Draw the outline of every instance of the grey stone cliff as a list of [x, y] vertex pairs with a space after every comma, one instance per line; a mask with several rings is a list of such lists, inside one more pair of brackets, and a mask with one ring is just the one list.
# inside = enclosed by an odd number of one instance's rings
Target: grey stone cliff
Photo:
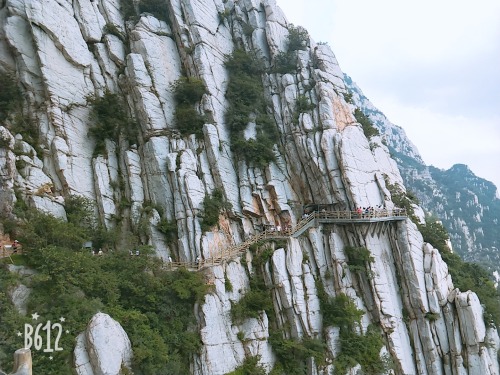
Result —
[[[141, 240], [153, 246], [160, 258], [190, 262], [208, 258], [256, 233], [262, 224], [296, 224], [300, 219], [304, 203], [334, 204], [344, 209], [382, 205], [394, 208], [385, 181], [405, 187], [396, 163], [378, 136], [367, 139], [353, 115], [354, 106], [345, 101], [345, 78], [330, 47], [310, 41], [298, 52], [298, 65], [294, 74], [264, 73], [265, 94], [280, 137], [273, 149], [277, 160], [262, 169], [233, 157], [225, 116], [228, 73], [223, 63], [237, 46], [256, 53], [269, 66], [285, 47], [290, 25], [273, 0], [168, 0], [169, 23], [143, 12], [135, 22], [124, 20], [118, 0], [38, 0], [5, 0], [0, 2], [0, 71], [15, 74], [24, 93], [24, 106], [41, 133], [38, 145], [9, 130], [12, 124], [0, 123], [0, 187], [3, 210], [8, 210], [18, 198], [25, 200], [32, 206], [65, 219], [64, 199], [74, 193], [97, 201], [99, 218], [108, 229], [119, 225], [123, 232], [138, 233], [140, 223], [148, 222]], [[327, 224], [309, 228], [301, 237], [288, 239], [266, 264], [264, 278], [273, 291], [275, 319], [291, 338], [325, 336], [330, 353], [335, 355], [340, 332], [333, 327], [324, 332], [315, 280], [321, 280], [330, 296], [346, 293], [364, 312], [362, 331], [372, 322], [381, 328], [386, 345], [383, 350], [394, 362], [394, 374], [498, 374], [498, 335], [496, 329], [484, 325], [481, 303], [473, 292], [456, 290], [438, 251], [424, 242], [416, 226], [410, 220], [372, 227]], [[276, 359], [269, 341], [269, 318], [264, 311], [258, 319], [248, 319], [239, 326], [231, 322], [231, 303], [239, 300], [249, 288], [248, 270], [253, 264], [237, 258], [207, 270], [216, 288], [197, 309], [203, 348], [192, 364], [193, 375], [222, 375], [235, 369], [248, 356], [260, 355], [262, 365], [270, 371]], [[105, 154], [94, 155], [95, 138], [87, 136], [93, 120], [87, 97], [103, 95], [107, 91], [126, 96], [128, 109], [140, 126], [138, 141], [132, 145], [123, 136], [119, 141], [105, 140]], [[173, 118], [175, 106], [171, 85], [183, 75], [200, 78], [208, 89], [197, 109], [206, 116], [202, 137], [179, 135]], [[232, 205], [231, 214], [220, 216], [219, 225], [204, 233], [199, 215], [204, 197], [218, 188]], [[376, 261], [370, 264], [370, 277], [358, 277], [349, 269], [344, 250], [347, 245], [367, 247]], [[175, 220], [179, 240], [170, 243], [157, 228], [160, 219]], [[295, 118], [297, 98], [303, 94], [316, 106]], [[333, 367], [311, 365], [310, 374], [327, 374]], [[81, 365], [79, 374], [84, 375], [102, 372]], [[225, 278], [231, 281], [233, 292], [225, 289]], [[436, 321], [425, 318], [428, 313], [438, 314]], [[247, 340], [240, 341], [236, 335], [242, 330]], [[119, 205], [123, 199], [130, 203], [125, 209]]]

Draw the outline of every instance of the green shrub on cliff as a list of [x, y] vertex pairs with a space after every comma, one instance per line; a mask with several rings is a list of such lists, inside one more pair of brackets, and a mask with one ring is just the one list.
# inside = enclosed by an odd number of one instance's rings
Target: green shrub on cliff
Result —
[[348, 258], [348, 266], [351, 271], [356, 272], [361, 272], [359, 271], [365, 272], [369, 271], [367, 268], [367, 263], [371, 263], [375, 260], [368, 249], [365, 247], [361, 247], [345, 246], [344, 250]]
[[304, 375], [308, 374], [307, 367], [307, 360], [311, 357], [315, 359], [316, 364], [320, 366], [324, 365], [327, 357], [328, 350], [326, 344], [320, 340], [306, 337], [300, 339], [287, 339], [283, 338], [283, 333], [279, 331], [275, 331], [270, 333], [269, 341], [278, 360], [271, 374], [282, 375]]
[[22, 95], [20, 90], [16, 79], [13, 75], [6, 73], [0, 73], [0, 121], [6, 118], [8, 113], [17, 107], [18, 107], [22, 100]]
[[266, 375], [266, 369], [259, 364], [260, 356], [256, 356], [254, 357], [246, 357], [242, 365], [241, 365], [231, 372], [224, 375]]
[[425, 225], [419, 224], [418, 228], [422, 235], [425, 242], [427, 242], [437, 249], [442, 253], [445, 252], [449, 252], [448, 244], [447, 243], [449, 239], [449, 235], [448, 233], [442, 224], [437, 218], [433, 217], [425, 217]]
[[199, 114], [194, 107], [195, 104], [201, 101], [202, 97], [206, 92], [206, 89], [203, 83], [200, 79], [183, 77], [175, 82], [171, 87], [173, 91], [175, 100], [177, 104], [174, 114], [176, 125], [181, 134], [186, 136], [194, 133], [199, 139], [203, 134], [203, 126], [205, 122], [205, 117]]
[[441, 252], [441, 256], [448, 266], [448, 269], [455, 287], [460, 289], [462, 292], [470, 290], [476, 293], [480, 301], [484, 308], [484, 316], [486, 323], [493, 324], [498, 327], [500, 326], [500, 291], [495, 286], [492, 275], [480, 265], [472, 263], [465, 262], [456, 254], [447, 250]]
[[[75, 198], [66, 206], [70, 222], [57, 219], [49, 215], [28, 210], [25, 221], [20, 221], [18, 232], [29, 266], [37, 271], [31, 282], [32, 289], [28, 309], [29, 314], [36, 312], [46, 320], [57, 321], [61, 316], [65, 317], [64, 328], [72, 332], [61, 339], [62, 352], [55, 353], [51, 362], [42, 355], [34, 355], [34, 366], [40, 374], [65, 375], [71, 373], [71, 354], [74, 348], [74, 339], [86, 326], [91, 317], [98, 311], [108, 313], [122, 325], [129, 336], [134, 354], [133, 368], [135, 373], [152, 374], [174, 373], [179, 375], [188, 374], [191, 356], [199, 350], [201, 343], [194, 314], [194, 304], [200, 302], [209, 290], [201, 274], [180, 269], [175, 271], [164, 271], [161, 263], [147, 247], [141, 247], [139, 256], [130, 256], [127, 249], [116, 249], [101, 256], [93, 256], [87, 251], [81, 250], [82, 243], [88, 239], [89, 232], [86, 224], [87, 208], [75, 205], [81, 199]], [[11, 333], [23, 329], [24, 320], [16, 311], [5, 292], [13, 282], [11, 274], [3, 268], [0, 272], [0, 354], [3, 366], [12, 367], [12, 352], [22, 345], [22, 339]]]
[[232, 207], [230, 203], [226, 202], [221, 190], [215, 189], [211, 195], [206, 194], [203, 202], [203, 208], [202, 212], [200, 216], [202, 220], [201, 226], [203, 231], [208, 231], [212, 227], [217, 224], [219, 220], [219, 216], [224, 210], [228, 210]]
[[380, 134], [378, 130], [373, 124], [369, 117], [364, 114], [359, 108], [356, 108], [354, 114], [356, 121], [362, 125], [362, 128], [365, 135], [368, 139], [372, 137]]
[[[229, 82], [226, 94], [229, 105], [225, 118], [231, 133], [231, 149], [236, 156], [257, 167], [264, 167], [276, 159], [272, 148], [279, 138], [275, 122], [267, 113], [267, 102], [264, 96], [264, 88], [261, 75], [264, 71], [264, 67], [260, 59], [254, 54], [249, 53], [241, 49], [236, 49], [232, 55], [227, 57], [225, 64], [229, 74]], [[244, 131], [250, 122], [255, 124], [255, 138], [244, 139]]]
[[290, 25], [288, 29], [287, 44], [288, 51], [305, 50], [307, 49], [307, 44], [309, 40], [309, 35], [306, 29], [300, 26]]
[[339, 339], [340, 347], [340, 352], [333, 362], [334, 368], [333, 374], [338, 375], [346, 374], [349, 369], [360, 363], [362, 374], [372, 374], [374, 375], [387, 373], [388, 365], [387, 361], [380, 357], [380, 351], [384, 343], [383, 337], [381, 334], [380, 329], [373, 325], [369, 325], [366, 333], [361, 335], [356, 333], [351, 330], [341, 330]]
[[290, 25], [288, 29], [287, 43], [287, 50], [279, 53], [273, 58], [273, 66], [271, 70], [272, 73], [278, 73], [283, 74], [296, 72], [297, 68], [298, 58], [296, 50], [306, 50], [309, 40], [309, 34], [303, 27], [299, 26]]
[[167, 3], [165, 0], [140, 0], [138, 5], [140, 13], [145, 12], [150, 13], [158, 19], [168, 22], [169, 20], [169, 13]]
[[[322, 283], [318, 280], [316, 284], [323, 318], [323, 327], [334, 326], [340, 327], [340, 350], [333, 363], [335, 367], [334, 373], [339, 375], [344, 374], [351, 368], [359, 363], [363, 372], [369, 374], [378, 374], [383, 373], [386, 369], [387, 365], [384, 360], [380, 356], [380, 351], [384, 343], [383, 338], [378, 329], [371, 325], [364, 334], [358, 334], [357, 329], [360, 325], [364, 311], [358, 308], [353, 300], [345, 294], [340, 294], [334, 297], [329, 297], [324, 288]], [[370, 255], [363, 255], [362, 258], [365, 259]]]
[[137, 142], [138, 128], [137, 124], [127, 112], [126, 104], [124, 98], [108, 90], [100, 97], [88, 97], [87, 100], [92, 107], [93, 124], [90, 128], [88, 134], [95, 139], [96, 143], [94, 153], [96, 155], [100, 155], [105, 153], [105, 140], [108, 139], [118, 143], [121, 135], [131, 143]]

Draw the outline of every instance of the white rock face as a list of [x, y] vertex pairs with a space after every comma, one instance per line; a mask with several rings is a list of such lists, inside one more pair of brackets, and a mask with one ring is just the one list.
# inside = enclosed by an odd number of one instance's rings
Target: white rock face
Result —
[[[120, 0], [28, 1], [7, 0], [0, 10], [0, 71], [13, 71], [23, 91], [23, 110], [40, 134], [38, 144], [17, 133], [13, 114], [0, 123], [0, 210], [10, 215], [17, 195], [34, 207], [65, 219], [64, 200], [70, 194], [82, 195], [95, 201], [100, 223], [109, 229], [128, 233], [141, 244], [153, 246], [159, 258], [191, 262], [198, 257], [207, 259], [261, 231], [263, 225], [293, 226], [299, 222], [306, 204], [327, 204], [339, 210], [381, 205], [391, 210], [395, 206], [386, 183], [402, 185], [402, 177], [380, 136], [367, 139], [353, 114], [355, 107], [344, 99], [348, 85], [331, 48], [304, 39], [303, 50], [296, 51], [297, 67], [284, 75], [269, 71], [261, 75], [268, 109], [280, 138], [272, 148], [277, 160], [262, 168], [233, 157], [231, 126], [226, 123], [228, 75], [225, 60], [236, 48], [243, 48], [271, 67], [279, 53], [288, 49], [289, 24], [274, 0], [165, 0], [170, 15], [167, 23], [145, 13], [132, 20], [123, 20]], [[441, 375], [498, 374], [498, 333], [484, 324], [481, 305], [474, 292], [457, 290], [438, 251], [424, 242], [414, 223], [408, 221], [346, 225], [326, 223], [309, 227], [301, 236], [272, 244], [273, 254], [260, 266], [251, 252], [204, 271], [214, 283], [214, 290], [195, 311], [203, 346], [190, 367], [195, 375], [222, 375], [234, 370], [249, 356], [260, 356], [260, 362], [269, 372], [278, 360], [269, 341], [270, 331], [280, 329], [288, 339], [315, 338], [324, 340], [331, 358], [339, 355], [339, 327], [324, 327], [318, 290], [320, 280], [330, 298], [345, 293], [365, 312], [358, 332], [365, 332], [370, 324], [378, 326], [385, 343], [381, 351], [391, 357], [396, 374]], [[104, 314], [97, 314], [77, 340], [74, 365], [79, 375], [119, 374], [122, 364], [129, 365], [132, 355], [129, 341], [119, 324]], [[99, 156], [95, 151], [96, 140], [87, 133], [100, 120], [95, 117], [87, 97], [101, 96], [108, 91], [124, 97], [133, 126], [107, 140]], [[175, 118], [177, 106], [172, 86], [181, 77], [199, 78], [207, 89], [200, 102], [192, 107], [206, 119], [200, 137], [179, 134]], [[274, 303], [274, 312], [261, 312], [258, 317], [235, 323], [231, 319], [231, 306], [249, 292], [251, 278], [259, 274], [264, 280]], [[220, 213], [218, 225], [202, 231], [203, 201], [217, 189], [232, 208]], [[374, 258], [364, 274], [350, 268], [346, 246], [366, 247]], [[311, 362], [309, 374], [320, 375], [333, 371], [331, 364], [323, 368]], [[160, 229], [167, 222], [178, 229], [176, 235], [168, 238]], [[245, 137], [254, 139], [258, 126], [249, 119]], [[313, 105], [299, 114], [298, 98], [305, 97]], [[405, 143], [397, 146], [411, 150], [413, 145]], [[423, 211], [415, 207], [417, 216], [423, 219]], [[234, 290], [226, 290], [229, 281]]]
[[15, 351], [14, 355], [14, 367], [13, 371], [15, 371], [9, 375], [33, 375], [32, 368], [32, 362], [31, 353], [30, 349], [23, 348]]
[[74, 353], [75, 361], [75, 369], [79, 375], [122, 375], [121, 367], [126, 367], [130, 368], [132, 357], [131, 343], [127, 335], [119, 323], [112, 319], [109, 315], [102, 313], [97, 313], [90, 321], [85, 332], [81, 333], [77, 338], [77, 342]]
[[13, 303], [17, 310], [21, 315], [26, 315], [27, 311], [29, 297], [31, 293], [31, 289], [24, 285], [21, 284], [11, 291], [11, 298]]

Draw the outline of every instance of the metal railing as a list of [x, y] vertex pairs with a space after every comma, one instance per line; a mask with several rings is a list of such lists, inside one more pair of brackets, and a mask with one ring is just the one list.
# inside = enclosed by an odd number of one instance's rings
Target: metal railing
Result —
[[383, 209], [356, 210], [350, 211], [327, 211], [315, 212], [314, 216], [319, 219], [332, 220], [351, 220], [354, 222], [357, 220], [369, 219], [396, 218], [407, 218], [406, 209], [395, 208], [391, 210]]
[[200, 270], [204, 268], [222, 264], [223, 262], [242, 255], [250, 246], [260, 241], [268, 239], [286, 239], [292, 236], [308, 225], [313, 221], [317, 219], [328, 222], [345, 221], [347, 220], [352, 222], [369, 220], [374, 221], [388, 219], [392, 218], [397, 219], [403, 219], [407, 217], [405, 209], [396, 208], [391, 210], [382, 209], [364, 210], [360, 213], [359, 210], [349, 211], [317, 211], [305, 216], [298, 222], [296, 226], [287, 228], [283, 230], [266, 230], [256, 235], [250, 237], [245, 241], [235, 245], [230, 246], [222, 250], [218, 256], [200, 260], [196, 262], [165, 262], [165, 268], [170, 269], [176, 269], [182, 267], [193, 270]]

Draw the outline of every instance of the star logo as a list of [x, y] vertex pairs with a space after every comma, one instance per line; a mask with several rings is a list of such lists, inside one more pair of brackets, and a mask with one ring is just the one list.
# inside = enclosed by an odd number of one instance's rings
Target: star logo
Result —
[[[24, 323], [24, 333], [20, 330], [13, 333], [14, 334], [21, 338], [24, 336], [24, 348], [33, 350], [42, 351], [45, 353], [52, 353], [65, 350], [61, 347], [60, 340], [63, 333], [69, 334], [70, 330], [64, 329], [63, 324], [67, 321], [65, 317], [61, 316], [53, 322], [50, 319], [43, 323], [43, 318], [38, 312], [34, 312], [31, 316], [33, 321], [30, 323]], [[51, 356], [46, 358], [52, 360], [56, 357]], [[46, 347], [43, 346], [46, 342]]]

